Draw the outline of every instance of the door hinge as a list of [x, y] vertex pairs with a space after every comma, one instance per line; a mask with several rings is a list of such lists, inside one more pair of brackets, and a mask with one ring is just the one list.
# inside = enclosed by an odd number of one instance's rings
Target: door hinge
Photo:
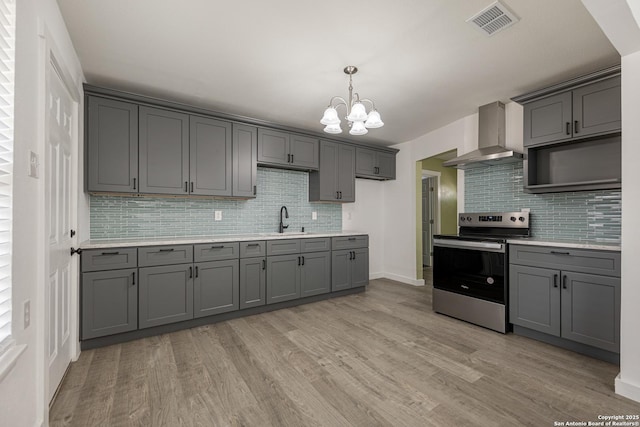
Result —
[[432, 218], [429, 222], [430, 224], [434, 224], [434, 220]]
[[77, 254], [81, 254], [83, 250], [80, 248], [74, 249], [76, 248], [71, 247], [70, 250], [70, 255], [73, 255], [77, 253]]
[[430, 191], [433, 192], [434, 192], [434, 187], [430, 187]]

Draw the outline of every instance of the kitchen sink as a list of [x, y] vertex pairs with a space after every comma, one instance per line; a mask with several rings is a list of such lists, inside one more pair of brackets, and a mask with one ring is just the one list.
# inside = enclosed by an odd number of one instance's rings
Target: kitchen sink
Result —
[[274, 232], [270, 233], [261, 233], [258, 235], [267, 237], [276, 236], [284, 236], [282, 237], [291, 236], [298, 236], [314, 234], [315, 233], [309, 232], [287, 232], [283, 233]]

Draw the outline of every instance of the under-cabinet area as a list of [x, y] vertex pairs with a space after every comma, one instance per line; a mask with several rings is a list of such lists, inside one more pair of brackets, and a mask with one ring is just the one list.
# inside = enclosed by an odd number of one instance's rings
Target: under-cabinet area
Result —
[[615, 363], [619, 361], [620, 344], [621, 256], [619, 251], [606, 251], [579, 249], [571, 247], [556, 247], [512, 244], [509, 248], [509, 322], [514, 325], [514, 332], [580, 352]]
[[254, 240], [249, 237], [238, 241], [227, 239], [215, 239], [208, 243], [202, 243], [203, 239], [198, 239], [198, 243], [146, 246], [129, 244], [126, 248], [88, 244], [81, 254], [81, 336], [82, 348], [90, 348], [276, 309], [362, 291], [369, 282], [368, 236], [337, 233], [270, 238], [264, 237]]

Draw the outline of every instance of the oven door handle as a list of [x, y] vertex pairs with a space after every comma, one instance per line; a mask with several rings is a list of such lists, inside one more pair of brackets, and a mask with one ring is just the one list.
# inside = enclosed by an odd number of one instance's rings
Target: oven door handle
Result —
[[505, 252], [505, 245], [502, 243], [491, 242], [473, 241], [456, 240], [442, 239], [434, 239], [434, 246], [475, 250], [481, 250], [495, 252]]

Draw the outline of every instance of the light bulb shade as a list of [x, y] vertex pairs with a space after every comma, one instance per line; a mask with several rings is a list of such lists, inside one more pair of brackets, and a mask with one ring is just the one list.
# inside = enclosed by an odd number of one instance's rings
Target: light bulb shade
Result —
[[352, 135], [364, 135], [368, 133], [368, 131], [365, 126], [363, 121], [354, 121], [351, 128], [349, 132]]
[[338, 114], [336, 109], [332, 107], [328, 107], [324, 112], [322, 119], [321, 119], [320, 123], [326, 125], [336, 125], [340, 124], [340, 119], [338, 118]]
[[324, 132], [332, 134], [338, 134], [342, 133], [342, 130], [340, 126], [339, 122], [336, 124], [332, 124], [328, 125], [324, 128]]
[[367, 119], [364, 124], [365, 127], [371, 129], [379, 128], [383, 126], [384, 124], [381, 119], [380, 115], [376, 110], [372, 110], [369, 114]]
[[351, 112], [347, 118], [347, 120], [351, 121], [352, 122], [360, 121], [365, 122], [363, 121], [367, 119], [367, 115], [365, 107], [362, 103], [358, 102], [356, 102], [352, 107], [352, 108]]

